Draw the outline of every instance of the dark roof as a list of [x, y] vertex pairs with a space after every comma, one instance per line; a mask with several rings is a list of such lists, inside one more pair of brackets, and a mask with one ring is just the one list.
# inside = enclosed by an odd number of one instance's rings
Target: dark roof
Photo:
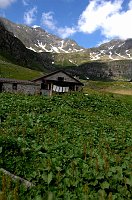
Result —
[[34, 82], [39, 80], [44, 79], [60, 72], [61, 72], [67, 75], [73, 79], [79, 83], [77, 84], [84, 85], [83, 83], [79, 81], [79, 80], [68, 73], [62, 70], [57, 70], [59, 71], [55, 71], [51, 73], [44, 76], [42, 76], [36, 79], [35, 79], [31, 81], [35, 81]]
[[29, 85], [34, 85], [35, 83], [31, 81], [25, 80], [20, 80], [8, 78], [0, 78], [0, 83], [15, 83]]

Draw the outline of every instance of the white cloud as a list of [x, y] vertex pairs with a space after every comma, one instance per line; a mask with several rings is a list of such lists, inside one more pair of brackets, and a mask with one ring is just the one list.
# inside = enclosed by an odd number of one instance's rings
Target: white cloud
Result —
[[80, 17], [78, 22], [79, 30], [82, 31], [80, 32], [91, 33], [97, 30], [98, 28], [102, 27], [103, 22], [110, 16], [114, 14], [120, 10], [121, 9], [121, 5], [122, 1], [121, 0], [115, 1], [113, 3], [110, 1], [101, 1], [95, 0], [97, 1], [91, 1], [89, 5], [87, 7], [83, 12]]
[[132, 29], [130, 29], [131, 25], [132, 13], [132, 0], [128, 2], [128, 10], [124, 11], [123, 10], [123, 0], [117, 0], [111, 1], [113, 0], [108, 1], [96, 0], [92, 0], [80, 16], [78, 22], [78, 31], [81, 32], [90, 34], [96, 31], [96, 30], [100, 30], [105, 37], [108, 38], [112, 38], [117, 37], [123, 39], [124, 39], [132, 37]]
[[[77, 25], [72, 27], [66, 27], [68, 26], [62, 27], [58, 26], [56, 21], [54, 20], [53, 16], [54, 12], [43, 13], [42, 18], [43, 25], [47, 27], [63, 38], [65, 38], [77, 32], [81, 32], [87, 34], [91, 34], [98, 30], [100, 30], [100, 31], [104, 37], [105, 40], [109, 40], [114, 38], [118, 38], [123, 39], [132, 38], [132, 30], [131, 26], [132, 12], [132, 0], [128, 0], [127, 5], [125, 0], [107, 0], [109, 1], [101, 0], [91, 0], [84, 11], [82, 13], [79, 18], [77, 22]], [[127, 10], [123, 10], [123, 3], [125, 3], [125, 6], [128, 6]]]
[[29, 4], [28, 0], [22, 0], [22, 2], [24, 6], [28, 6]]
[[54, 14], [54, 13], [50, 11], [51, 12], [43, 13], [42, 16], [42, 24], [49, 29], [53, 31], [61, 37], [64, 38], [68, 37], [77, 31], [75, 29], [74, 27], [70, 27], [72, 28], [65, 26], [67, 27], [59, 27], [57, 26], [57, 22], [55, 21], [53, 16]]
[[128, 6], [131, 11], [132, 7], [132, 0], [131, 0], [128, 5]]
[[37, 8], [36, 6], [26, 12], [24, 14], [24, 20], [25, 24], [30, 25], [36, 20]]
[[48, 28], [52, 30], [56, 30], [56, 22], [53, 17], [54, 13], [50, 11], [50, 12], [45, 13], [45, 11], [42, 15], [42, 24]]
[[0, 0], [0, 8], [3, 9], [9, 6], [17, 0]]
[[69, 36], [74, 34], [76, 31], [77, 30], [73, 27], [69, 28], [71, 27], [67, 27], [61, 28], [62, 27], [58, 28], [57, 33], [58, 31], [58, 35], [62, 37], [63, 39], [69, 37]]
[[110, 40], [109, 39], [105, 39], [101, 41], [96, 45], [98, 46], [102, 45], [102, 44], [110, 42]]
[[122, 39], [124, 39], [131, 38], [132, 36], [131, 20], [132, 18], [132, 10], [128, 10], [130, 11], [120, 13], [116, 13], [116, 14], [110, 17], [106, 20], [103, 22], [102, 31], [103, 35], [104, 35], [108, 38], [118, 37]]

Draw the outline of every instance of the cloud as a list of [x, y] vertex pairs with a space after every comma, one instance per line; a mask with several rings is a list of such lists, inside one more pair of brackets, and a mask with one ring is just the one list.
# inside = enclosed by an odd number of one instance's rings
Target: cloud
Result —
[[108, 39], [103, 39], [105, 40], [101, 40], [97, 45], [98, 46], [102, 45], [102, 44], [110, 42], [110, 40]]
[[117, 38], [124, 39], [131, 38], [132, 36], [132, 29], [129, 27], [131, 27], [132, 11], [132, 10], [128, 10], [127, 12], [117, 13], [114, 15], [110, 17], [106, 20], [103, 23], [102, 30], [102, 34], [106, 36], [108, 38], [119, 37]]
[[131, 0], [128, 5], [128, 6], [131, 11], [132, 7], [132, 0]]
[[50, 11], [50, 12], [45, 13], [45, 12], [42, 14], [42, 18], [41, 22], [42, 20], [42, 25], [53, 31], [61, 37], [64, 38], [70, 37], [69, 36], [76, 32], [75, 28], [74, 27], [70, 27], [72, 28], [66, 26], [64, 27], [57, 26], [59, 25], [57, 23], [55, 19], [54, 21], [54, 13]]
[[9, 6], [17, 0], [0, 0], [0, 8], [3, 9], [4, 9]]
[[[87, 34], [91, 34], [98, 30], [100, 31], [105, 40], [109, 40], [115, 38], [125, 39], [130, 38], [132, 37], [131, 21], [132, 17], [132, 0], [131, 0], [126, 3], [126, 1], [124, 0], [107, 0], [109, 1], [101, 0], [91, 0], [85, 9], [78, 18], [77, 25], [70, 27], [67, 26], [63, 27], [58, 26], [57, 22], [54, 19], [54, 14], [53, 12], [43, 13], [42, 18], [43, 25], [53, 31], [61, 37], [64, 38], [68, 37], [78, 32], [81, 32]], [[123, 10], [123, 3], [125, 3], [126, 10]]]
[[95, 0], [97, 1], [91, 1], [89, 5], [87, 7], [83, 12], [79, 18], [78, 25], [80, 31], [83, 32], [87, 33], [91, 33], [95, 31], [101, 27], [102, 27], [102, 25], [107, 18], [112, 15], [119, 11], [121, 9], [121, 5], [122, 1], [116, 1], [112, 3], [111, 1], [101, 1]]
[[96, 0], [92, 0], [85, 9], [80, 16], [78, 22], [78, 31], [81, 32], [91, 34], [97, 30], [100, 30], [103, 36], [104, 34], [105, 38], [112, 38], [116, 37], [118, 38], [125, 39], [131, 37], [132, 37], [132, 29], [130, 29], [132, 16], [132, 0], [128, 2], [128, 8], [125, 12], [123, 9], [123, 0], [117, 0], [111, 1], [113, 0], [108, 1]]
[[35, 5], [33, 8], [24, 13], [24, 20], [25, 24], [30, 25], [36, 20], [37, 8]]
[[71, 28], [69, 27], [60, 28], [62, 27], [58, 28], [57, 33], [58, 31], [58, 35], [64, 39], [70, 36], [70, 35], [74, 35], [72, 34], [76, 33], [76, 28], [72, 27]]
[[56, 30], [56, 22], [53, 18], [54, 13], [50, 11], [51, 12], [44, 13], [46, 12], [43, 12], [41, 22], [42, 20], [42, 24], [48, 28], [52, 30]]
[[28, 6], [29, 4], [28, 0], [22, 0], [22, 2], [24, 6]]

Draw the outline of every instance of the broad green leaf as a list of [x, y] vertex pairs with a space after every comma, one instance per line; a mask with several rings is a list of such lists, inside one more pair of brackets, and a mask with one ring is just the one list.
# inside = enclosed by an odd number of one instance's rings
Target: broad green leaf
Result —
[[106, 181], [102, 183], [101, 186], [102, 189], [108, 189], [109, 187], [109, 183]]
[[126, 178], [126, 184], [130, 185], [131, 187], [132, 185], [132, 178]]
[[54, 198], [53, 194], [54, 193], [50, 192], [48, 194], [48, 200], [53, 200]]
[[42, 200], [42, 197], [39, 195], [35, 197], [35, 200]]
[[52, 180], [52, 173], [51, 171], [48, 175], [48, 179], [47, 182], [49, 185]]

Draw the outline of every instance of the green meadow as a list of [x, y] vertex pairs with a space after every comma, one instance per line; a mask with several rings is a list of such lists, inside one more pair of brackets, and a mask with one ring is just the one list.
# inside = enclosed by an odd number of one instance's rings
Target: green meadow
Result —
[[43, 75], [43, 73], [38, 71], [32, 70], [31, 69], [20, 66], [10, 63], [3, 58], [3, 61], [1, 57], [0, 56], [0, 77], [3, 78], [11, 78], [23, 80], [31, 80], [35, 78]]
[[22, 95], [1, 93], [0, 96], [0, 161], [0, 169], [4, 169], [17, 176], [29, 181], [33, 186], [29, 188], [23, 183], [14, 180], [0, 171], [0, 199], [3, 200], [27, 200], [33, 199], [36, 200], [72, 200], [99, 200], [117, 200], [132, 199], [132, 121], [132, 96], [128, 95], [114, 94], [102, 91], [102, 87], [106, 89], [110, 83], [93, 83], [92, 87], [89, 81], [85, 86], [84, 93], [74, 93], [63, 95], [58, 95], [50, 97], [40, 96], [28, 96]]

